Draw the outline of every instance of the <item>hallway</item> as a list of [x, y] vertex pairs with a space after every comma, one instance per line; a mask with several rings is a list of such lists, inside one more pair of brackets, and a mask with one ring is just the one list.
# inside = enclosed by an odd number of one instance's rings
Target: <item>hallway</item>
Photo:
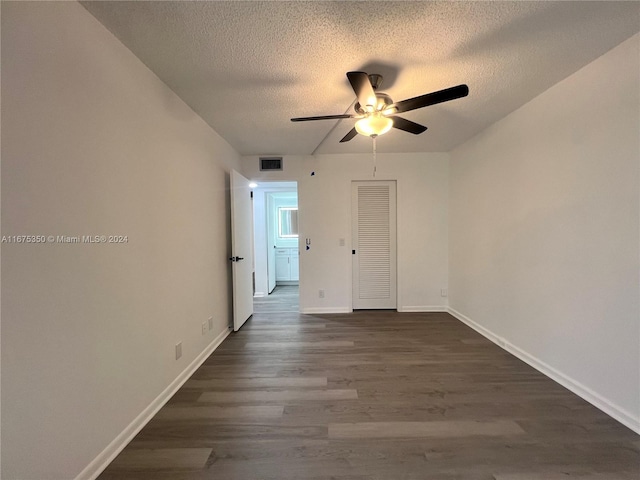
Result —
[[279, 285], [266, 297], [260, 297], [254, 298], [254, 314], [285, 313], [299, 313], [299, 286], [295, 285]]

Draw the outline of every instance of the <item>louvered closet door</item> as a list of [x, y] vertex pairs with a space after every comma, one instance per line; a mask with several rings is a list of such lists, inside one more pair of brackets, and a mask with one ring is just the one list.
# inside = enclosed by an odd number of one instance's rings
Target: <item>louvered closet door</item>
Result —
[[396, 309], [396, 185], [394, 181], [372, 181], [370, 182], [353, 182], [352, 187], [353, 263], [353, 309]]

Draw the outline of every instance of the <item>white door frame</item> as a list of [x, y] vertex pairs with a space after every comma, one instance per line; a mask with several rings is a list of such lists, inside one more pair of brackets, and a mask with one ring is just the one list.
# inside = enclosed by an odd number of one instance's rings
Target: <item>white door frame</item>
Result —
[[274, 200], [271, 193], [266, 193], [265, 212], [266, 221], [267, 223], [266, 246], [267, 282], [267, 296], [272, 293], [276, 286], [276, 270], [275, 247], [275, 233], [273, 213], [274, 205]]
[[[266, 181], [257, 180], [258, 186], [254, 188], [255, 210], [254, 226], [256, 233], [256, 241], [254, 245], [254, 251], [256, 255], [256, 296], [266, 296], [270, 293], [269, 284], [269, 277], [272, 276], [275, 281], [275, 251], [274, 249], [276, 232], [269, 228], [272, 224], [269, 219], [270, 212], [273, 205], [273, 200], [270, 196], [294, 191], [298, 192], [299, 185], [297, 180], [281, 181]], [[297, 244], [299, 247], [299, 238]]]

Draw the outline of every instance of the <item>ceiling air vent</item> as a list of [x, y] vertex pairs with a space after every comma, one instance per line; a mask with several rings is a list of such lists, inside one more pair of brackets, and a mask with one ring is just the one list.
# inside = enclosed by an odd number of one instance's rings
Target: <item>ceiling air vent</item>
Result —
[[283, 171], [282, 163], [283, 157], [259, 157], [260, 165], [260, 171]]

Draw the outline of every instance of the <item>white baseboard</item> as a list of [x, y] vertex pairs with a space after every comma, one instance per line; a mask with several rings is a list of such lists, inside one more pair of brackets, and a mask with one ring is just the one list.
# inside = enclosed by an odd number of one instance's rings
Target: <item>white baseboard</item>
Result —
[[95, 480], [98, 476], [115, 458], [166, 403], [225, 339], [230, 333], [231, 329], [225, 328], [186, 368], [173, 382], [166, 387], [164, 391], [143, 410], [109, 445], [76, 476], [75, 480]]
[[347, 307], [311, 307], [309, 308], [302, 308], [300, 312], [303, 314], [321, 314], [342, 313], [350, 313], [353, 311]]
[[526, 363], [566, 388], [582, 398], [635, 432], [640, 434], [640, 418], [635, 416], [630, 412], [620, 407], [584, 385], [513, 344], [482, 326], [463, 314], [450, 307], [447, 311], [455, 317], [491, 341]]
[[491, 341], [504, 349], [506, 341], [503, 338], [498, 336], [489, 330], [478, 324], [463, 314], [457, 311], [451, 307], [449, 307], [448, 312], [459, 320], [466, 324]]
[[268, 296], [268, 295], [263, 292], [255, 292], [253, 296], [255, 298], [260, 298]]
[[406, 313], [413, 312], [448, 312], [448, 306], [435, 306], [402, 306], [398, 308], [397, 312], [408, 312]]
[[[301, 314], [319, 314], [342, 313], [350, 313], [354, 310], [348, 307], [311, 307], [301, 309]], [[403, 306], [398, 308], [397, 312], [449, 312], [448, 306]]]

